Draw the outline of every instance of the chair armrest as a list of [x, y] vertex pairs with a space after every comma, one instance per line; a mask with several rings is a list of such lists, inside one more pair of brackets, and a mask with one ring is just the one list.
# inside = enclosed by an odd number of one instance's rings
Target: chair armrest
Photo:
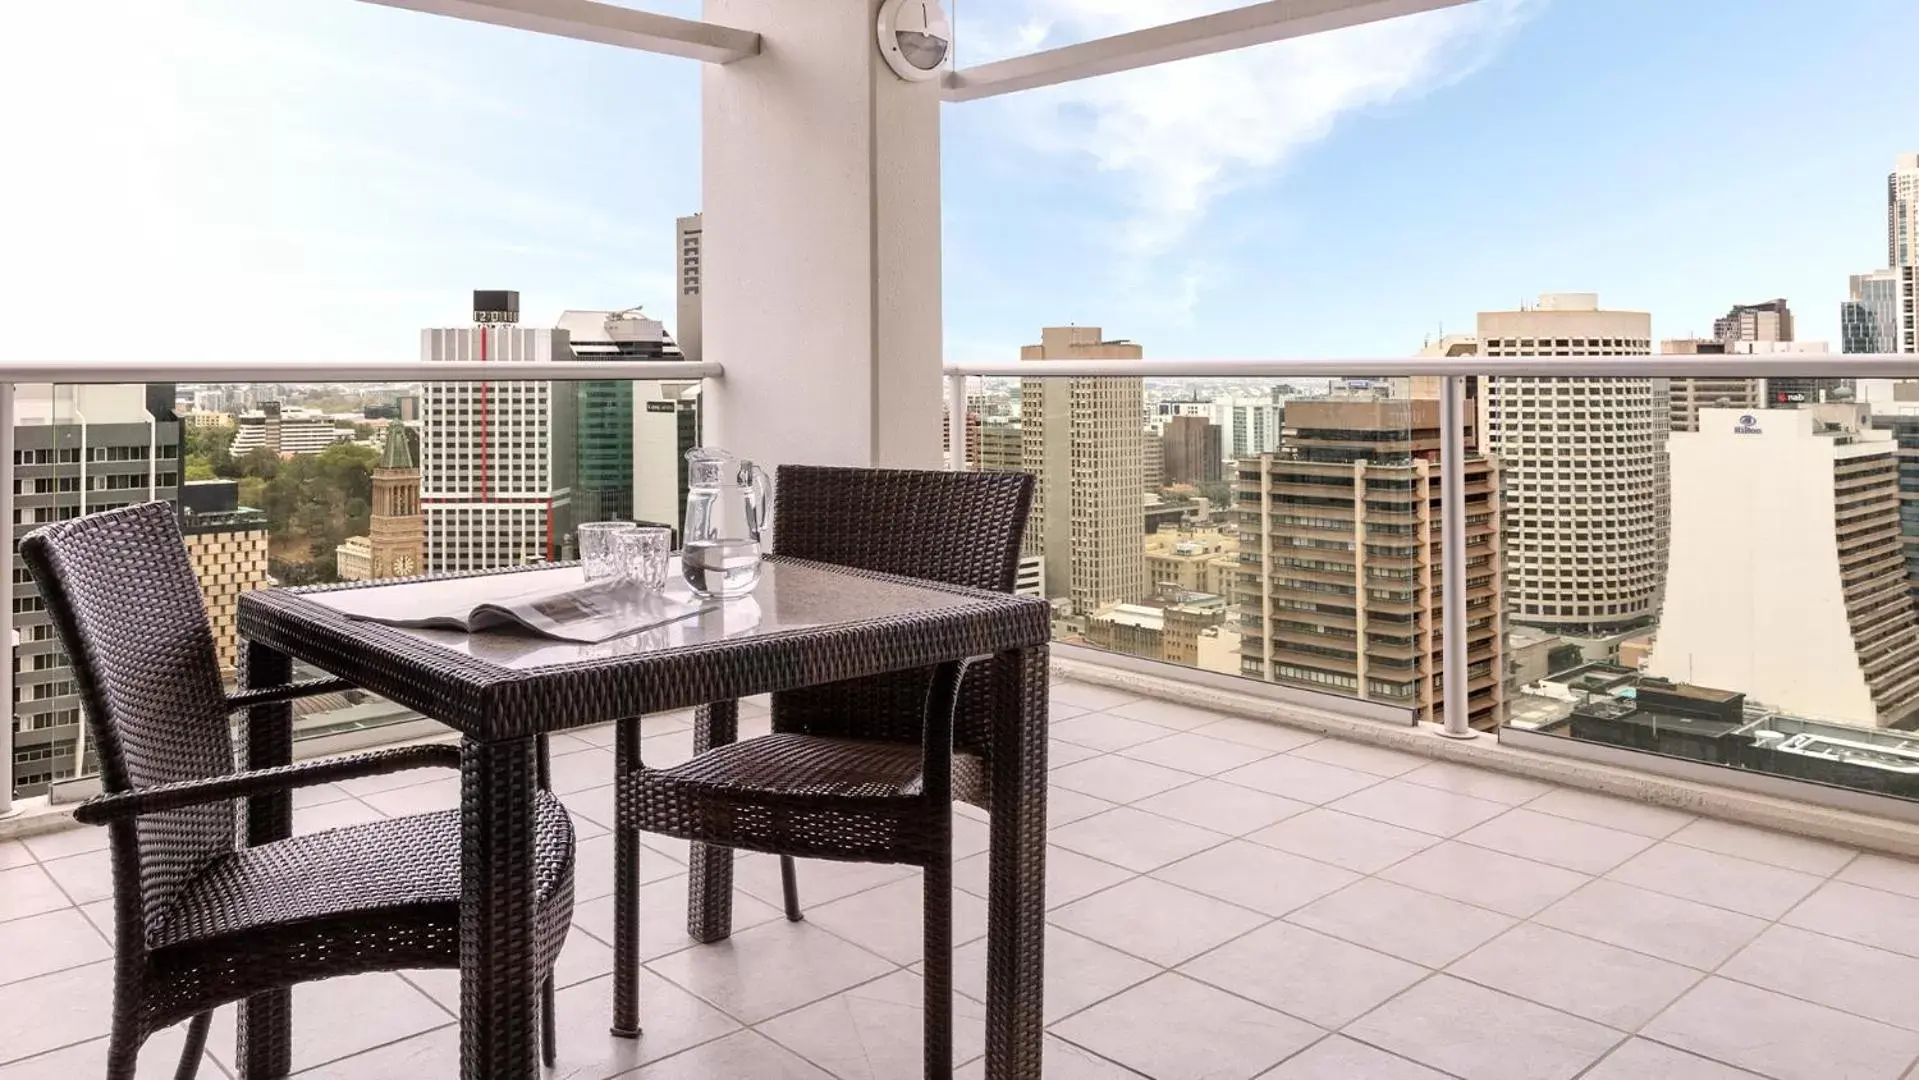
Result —
[[354, 684], [344, 679], [332, 678], [323, 678], [257, 689], [237, 691], [227, 696], [227, 711], [231, 712], [258, 705], [270, 704], [329, 693], [341, 692], [355, 688]]
[[928, 689], [923, 727], [922, 768], [923, 791], [927, 797], [936, 801], [950, 801], [954, 720], [958, 705], [959, 691], [970, 662], [964, 660], [937, 665]]
[[338, 780], [432, 766], [459, 768], [461, 753], [458, 746], [431, 744], [380, 750], [148, 787], [139, 790], [101, 795], [81, 803], [74, 811], [76, 821], [96, 825], [185, 807], [310, 786]]

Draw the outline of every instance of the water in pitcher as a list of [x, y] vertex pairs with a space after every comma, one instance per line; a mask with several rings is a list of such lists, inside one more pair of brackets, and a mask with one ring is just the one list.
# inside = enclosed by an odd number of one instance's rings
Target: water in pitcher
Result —
[[745, 595], [756, 586], [761, 575], [761, 550], [758, 541], [690, 541], [685, 546], [682, 557], [683, 574], [689, 585], [700, 595], [725, 597]]

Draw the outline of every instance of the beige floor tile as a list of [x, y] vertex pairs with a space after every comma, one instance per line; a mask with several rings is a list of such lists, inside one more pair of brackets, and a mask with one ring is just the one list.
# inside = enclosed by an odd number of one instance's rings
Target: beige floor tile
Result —
[[1325, 1039], [1261, 1076], [1259, 1080], [1396, 1080], [1449, 1080], [1444, 1075], [1409, 1060], [1335, 1034]]
[[1757, 1080], [1754, 1074], [1649, 1041], [1635, 1038], [1628, 1040], [1586, 1074], [1581, 1080]]
[[1164, 974], [1053, 1026], [1056, 1034], [1157, 1080], [1249, 1080], [1321, 1037], [1318, 1028], [1177, 974]]
[[1586, 875], [1467, 844], [1448, 841], [1416, 854], [1380, 873], [1380, 878], [1522, 918], [1534, 914], [1591, 880]]
[[1533, 917], [1537, 923], [1703, 970], [1714, 969], [1759, 934], [1767, 924], [1752, 917], [1599, 878]]
[[[1045, 1038], [1042, 1055], [1043, 1076], [1048, 1080], [1138, 1080], [1139, 1074], [1115, 1064], [1091, 1052], [1050, 1035]], [[970, 1063], [955, 1073], [955, 1080], [985, 1080], [985, 1067], [983, 1058]]]
[[1439, 836], [1453, 836], [1507, 811], [1503, 804], [1398, 780], [1388, 780], [1329, 804], [1331, 809]]
[[888, 961], [809, 923], [791, 923], [781, 920], [738, 931], [725, 941], [681, 951], [649, 962], [654, 971], [745, 1023], [756, 1023], [870, 980], [894, 970]]
[[[1045, 936], [1045, 974], [1043, 992], [1043, 1019], [1050, 1024], [1159, 974], [1161, 969], [1156, 965], [1049, 924]], [[958, 950], [955, 955], [955, 989], [981, 1003], [986, 999], [987, 940], [981, 939]]]
[[[639, 929], [639, 954], [644, 961], [697, 945], [686, 933], [687, 905], [687, 886], [685, 877], [674, 877], [643, 885], [640, 890]], [[610, 895], [576, 905], [573, 926], [575, 932], [584, 931], [609, 946], [613, 943], [615, 920], [615, 898]], [[783, 917], [781, 910], [737, 891], [733, 903], [733, 928], [737, 932]]]
[[1222, 774], [1219, 779], [1301, 802], [1317, 804], [1330, 802], [1382, 782], [1377, 775], [1312, 761], [1289, 753], [1268, 758]]
[[1429, 763], [1431, 759], [1423, 756], [1357, 742], [1328, 738], [1294, 750], [1293, 755], [1384, 777], [1394, 777], [1411, 772]]
[[1790, 926], [1774, 925], [1719, 969], [1718, 974], [1863, 1017], [1919, 1031], [1919, 1001], [1911, 991], [1919, 985], [1919, 960]]
[[[917, 876], [870, 889], [830, 903], [809, 907], [806, 919], [898, 965], [912, 964], [923, 957], [923, 879]], [[983, 897], [955, 888], [952, 897], [952, 941], [960, 946], [985, 935], [987, 927], [987, 905]]]
[[1051, 912], [1048, 918], [1054, 925], [1163, 966], [1175, 966], [1269, 921], [1265, 915], [1143, 876]]
[[1133, 803], [1136, 808], [1228, 835], [1243, 835], [1311, 809], [1309, 804], [1211, 779], [1203, 779]]
[[[1055, 845], [1049, 845], [1046, 854], [1046, 906], [1051, 910], [1136, 876], [1133, 872]], [[989, 897], [990, 855], [982, 854], [961, 861], [955, 865], [955, 882], [957, 887], [982, 898]]]
[[1271, 755], [1269, 751], [1186, 732], [1182, 732], [1129, 747], [1119, 752], [1123, 756], [1172, 768], [1197, 775], [1210, 776], [1251, 763]]
[[1776, 920], [1823, 883], [1820, 877], [1668, 842], [1653, 846], [1608, 873], [1609, 879], [1763, 918]]
[[1695, 816], [1666, 807], [1657, 806], [1570, 788], [1558, 788], [1526, 804], [1527, 809], [1634, 833], [1661, 840], [1694, 820]]
[[1054, 844], [1093, 858], [1137, 872], [1147, 872], [1226, 841], [1230, 837], [1128, 807], [1120, 807], [1052, 830], [1051, 838]]
[[634, 1073], [634, 1080], [714, 1080], [721, 1077], [760, 1080], [834, 1080], [831, 1076], [765, 1037], [751, 1031], [742, 1031], [652, 1064]]
[[1112, 754], [1087, 759], [1051, 772], [1051, 784], [1117, 803], [1129, 803], [1189, 783], [1197, 777], [1193, 774]]
[[[381, 972], [303, 984], [293, 989], [294, 1013], [292, 1059], [294, 1072], [342, 1059], [376, 1047], [441, 1027], [458, 1018], [395, 973]], [[208, 1051], [231, 1072], [235, 1045], [236, 1010], [229, 1008], [216, 1011], [208, 1039]]]
[[1359, 876], [1351, 871], [1238, 839], [1153, 871], [1153, 877], [1273, 916], [1283, 915], [1357, 880]]
[[1286, 920], [1366, 947], [1430, 967], [1444, 966], [1513, 925], [1511, 918], [1483, 909], [1369, 877], [1293, 913]]
[[1437, 836], [1323, 808], [1314, 808], [1247, 835], [1248, 840], [1369, 874], [1376, 873], [1441, 841]]
[[1603, 874], [1656, 842], [1640, 835], [1523, 809], [1512, 810], [1458, 835], [1462, 842], [1588, 874]]
[[1466, 982], [1438, 974], [1345, 1028], [1346, 1035], [1450, 1073], [1475, 1080], [1570, 1080], [1612, 1048], [1621, 1034], [1608, 1028]]
[[1516, 927], [1450, 966], [1447, 973], [1626, 1031], [1636, 1030], [1698, 981], [1701, 973], [1690, 968], [1531, 923]]
[[1552, 785], [1529, 779], [1450, 762], [1431, 762], [1404, 774], [1402, 778], [1408, 782], [1514, 806], [1526, 803], [1552, 790]]
[[1855, 849], [1832, 843], [1712, 819], [1702, 818], [1678, 830], [1669, 837], [1670, 842], [1743, 858], [1783, 868], [1821, 876], [1832, 875], [1859, 854]]
[[1426, 968], [1282, 921], [1267, 925], [1181, 965], [1180, 972], [1326, 1028], [1342, 1027], [1428, 975]]
[[9, 920], [56, 910], [74, 904], [43, 868], [37, 865], [26, 865], [0, 872], [0, 920]]
[[[843, 1080], [920, 1080], [924, 1075], [924, 992], [922, 979], [912, 972], [899, 971], [760, 1024], [756, 1030]], [[953, 1000], [953, 1062], [959, 1065], [984, 1053], [984, 1007], [978, 1002], [956, 993]]]
[[78, 909], [70, 907], [0, 923], [0, 985], [111, 958], [113, 951], [107, 940]]
[[1720, 978], [1709, 978], [1644, 1027], [1643, 1036], [1726, 1063], [1754, 1069], [1778, 1080], [1833, 1080], [1840, 1077], [1898, 1077], [1919, 1052], [1919, 1034]]

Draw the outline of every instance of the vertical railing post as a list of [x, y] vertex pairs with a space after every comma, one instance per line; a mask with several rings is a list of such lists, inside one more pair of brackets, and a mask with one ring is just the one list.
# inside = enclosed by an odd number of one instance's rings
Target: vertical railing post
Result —
[[1476, 734], [1470, 726], [1468, 704], [1470, 679], [1467, 672], [1467, 584], [1466, 580], [1464, 411], [1465, 405], [1464, 376], [1444, 376], [1441, 395], [1442, 555], [1443, 701], [1444, 713], [1443, 735], [1468, 740]]
[[14, 775], [14, 667], [18, 644], [14, 616], [14, 574], [15, 494], [18, 472], [15, 466], [15, 386], [12, 382], [0, 381], [0, 462], [5, 462], [5, 483], [0, 489], [0, 551], [6, 552], [7, 572], [0, 581], [0, 609], [8, 613], [3, 635], [0, 639], [8, 644], [5, 662], [0, 664], [0, 703], [4, 703], [4, 723], [0, 723], [0, 781], [0, 817], [11, 816]]
[[950, 471], [966, 471], [966, 375], [947, 375], [948, 449], [947, 464]]

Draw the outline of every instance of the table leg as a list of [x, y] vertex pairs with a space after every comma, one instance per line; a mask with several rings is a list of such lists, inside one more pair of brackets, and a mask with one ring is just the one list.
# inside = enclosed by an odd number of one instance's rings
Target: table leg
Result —
[[534, 737], [485, 742], [468, 738], [462, 748], [462, 903], [460, 933], [462, 1076], [467, 1080], [525, 1080], [539, 1075], [539, 999], [542, 974], [536, 962], [534, 843], [538, 754]]
[[1037, 1080], [1041, 1076], [1047, 765], [1048, 648], [1041, 646], [996, 655], [992, 666], [993, 728], [991, 780], [989, 919], [985, 1075], [988, 1080]]
[[[239, 1004], [236, 1056], [242, 1076], [255, 1080], [284, 1077], [291, 1071], [291, 992], [276, 989], [247, 998]], [[290, 701], [253, 706], [247, 712], [243, 750], [245, 766], [250, 769], [279, 766], [291, 763], [292, 705]], [[291, 836], [291, 804], [289, 792], [281, 791], [246, 798], [241, 843], [252, 847]], [[239, 661], [241, 687], [260, 690], [292, 682], [292, 665], [289, 656], [263, 644], [243, 641]]]
[[[730, 937], [733, 893], [734, 851], [729, 848], [693, 842], [689, 854], [688, 934], [700, 943], [711, 943]], [[734, 700], [703, 705], [696, 716], [694, 746], [695, 755], [738, 740], [738, 705]]]

